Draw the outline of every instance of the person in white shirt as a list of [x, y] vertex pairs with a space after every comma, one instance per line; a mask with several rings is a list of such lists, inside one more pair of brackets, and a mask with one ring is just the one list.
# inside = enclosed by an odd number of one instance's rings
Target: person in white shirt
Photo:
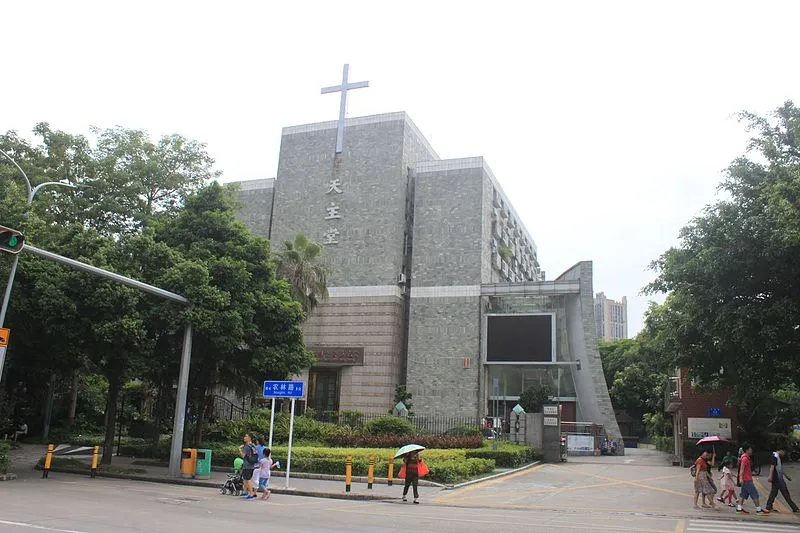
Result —
[[280, 467], [280, 462], [273, 463], [271, 456], [271, 451], [268, 447], [263, 450], [263, 458], [260, 462], [259, 467], [256, 471], [259, 477], [258, 488], [262, 490], [261, 500], [266, 500], [270, 497], [269, 482], [271, 475], [271, 470]]

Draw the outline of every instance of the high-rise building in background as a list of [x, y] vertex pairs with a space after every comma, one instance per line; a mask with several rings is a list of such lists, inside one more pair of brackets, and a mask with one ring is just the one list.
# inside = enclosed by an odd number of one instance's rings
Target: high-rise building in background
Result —
[[610, 341], [628, 338], [627, 299], [624, 295], [619, 302], [605, 297], [605, 293], [601, 292], [596, 294], [594, 301], [595, 317], [598, 339]]

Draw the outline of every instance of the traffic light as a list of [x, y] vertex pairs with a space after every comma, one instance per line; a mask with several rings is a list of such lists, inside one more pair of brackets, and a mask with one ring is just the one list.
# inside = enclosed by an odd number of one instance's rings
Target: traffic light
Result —
[[2, 226], [0, 226], [0, 252], [4, 252], [16, 254], [22, 250], [24, 243], [24, 235], [19, 231]]

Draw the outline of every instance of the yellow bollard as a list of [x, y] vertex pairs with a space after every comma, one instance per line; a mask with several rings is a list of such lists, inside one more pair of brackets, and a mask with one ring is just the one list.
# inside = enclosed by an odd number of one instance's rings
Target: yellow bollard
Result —
[[389, 456], [388, 471], [388, 486], [392, 486], [393, 484], [393, 476], [394, 464], [394, 460], [393, 456]]
[[97, 470], [99, 450], [99, 446], [94, 446], [92, 458], [91, 472], [90, 477], [94, 478], [97, 474]]
[[369, 459], [368, 476], [368, 489], [370, 490], [373, 488], [374, 474], [375, 457], [371, 455]]
[[347, 456], [346, 461], [346, 492], [351, 492], [352, 468], [352, 456]]
[[48, 478], [50, 468], [54, 449], [54, 444], [49, 444], [47, 450], [44, 465], [42, 478]]

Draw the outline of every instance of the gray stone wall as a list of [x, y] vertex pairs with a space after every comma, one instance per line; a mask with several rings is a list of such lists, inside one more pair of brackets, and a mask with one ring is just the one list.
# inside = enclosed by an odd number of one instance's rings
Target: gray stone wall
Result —
[[[413, 395], [413, 410], [419, 413], [437, 413], [458, 416], [477, 416], [479, 403], [479, 346], [478, 333], [480, 329], [479, 297], [412, 297], [410, 325], [407, 386]], [[464, 369], [464, 358], [470, 358], [470, 368]]]
[[249, 231], [262, 237], [269, 238], [272, 215], [274, 185], [275, 179], [261, 179], [234, 183], [233, 185], [237, 188], [236, 197], [241, 206], [237, 218], [246, 225]]
[[473, 168], [454, 170], [429, 170], [430, 166], [416, 166], [415, 172], [414, 246], [413, 250], [412, 287], [429, 286], [476, 285], [481, 283], [482, 213], [482, 196], [483, 174], [481, 168]]
[[[402, 163], [403, 153], [404, 117], [400, 116], [395, 119], [346, 127], [343, 154], [334, 155], [336, 128], [296, 132], [287, 128], [282, 137], [278, 174], [275, 189], [276, 196], [273, 225], [273, 241], [280, 242], [302, 232], [315, 241], [324, 243], [325, 235], [331, 230], [338, 230], [337, 244], [326, 244], [324, 254], [333, 270], [328, 283], [333, 286], [395, 285], [402, 263], [406, 183], [407, 172]], [[341, 193], [329, 190], [333, 179], [337, 181]], [[332, 214], [342, 217], [325, 220]], [[337, 208], [333, 214], [329, 208]]]
[[599, 351], [595, 325], [593, 299], [592, 264], [589, 260], [577, 264], [560, 276], [557, 280], [578, 280], [580, 284], [580, 293], [576, 295], [569, 295], [564, 299], [568, 318], [568, 339], [571, 355], [574, 361], [580, 361], [582, 370], [573, 372], [577, 392], [578, 421], [588, 421], [603, 424], [608, 435], [613, 439], [618, 439], [621, 443], [622, 437], [608, 392]]

